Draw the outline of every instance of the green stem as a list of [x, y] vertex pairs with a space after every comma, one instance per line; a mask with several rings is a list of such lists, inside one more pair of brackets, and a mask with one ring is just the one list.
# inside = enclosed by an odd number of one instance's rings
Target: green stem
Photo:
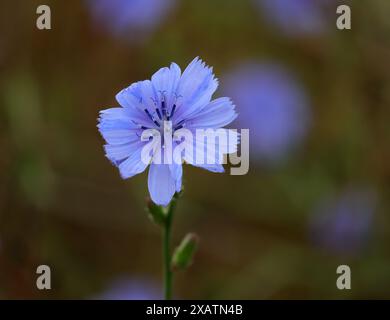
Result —
[[171, 202], [167, 214], [166, 219], [163, 230], [163, 258], [164, 280], [164, 295], [166, 300], [170, 300], [172, 297], [172, 285], [173, 275], [171, 267], [171, 254], [170, 249], [172, 220], [174, 211], [176, 206], [176, 198], [174, 197]]

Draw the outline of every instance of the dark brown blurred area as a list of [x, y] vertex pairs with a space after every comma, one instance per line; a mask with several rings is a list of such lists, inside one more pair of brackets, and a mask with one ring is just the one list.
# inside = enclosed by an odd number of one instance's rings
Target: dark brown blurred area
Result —
[[[154, 72], [174, 61], [183, 68], [198, 55], [213, 69], [221, 84], [216, 96], [232, 96], [239, 115], [234, 127], [251, 129], [251, 167], [247, 175], [216, 174], [186, 165], [184, 169], [184, 194], [179, 203], [174, 222], [174, 240], [176, 244], [190, 230], [200, 236], [199, 250], [190, 269], [175, 276], [175, 297], [189, 299], [261, 299], [390, 298], [390, 37], [390, 2], [386, 0], [330, 1], [316, 9], [299, 0], [291, 7], [276, 8], [256, 0], [145, 1], [125, 10], [123, 1], [6, 1], [0, 5], [0, 299], [86, 299], [98, 297], [141, 298], [161, 297], [161, 231], [149, 221], [144, 208], [148, 194], [146, 173], [124, 181], [104, 155], [103, 141], [96, 127], [99, 110], [117, 106], [114, 95], [133, 82], [150, 78]], [[336, 29], [336, 6], [347, 2], [352, 8], [352, 31]], [[352, 272], [352, 289], [339, 291], [336, 286], [336, 267], [342, 264], [350, 265]], [[36, 289], [36, 268], [43, 263], [51, 267], [52, 290]], [[41, 3], [51, 7], [51, 30], [38, 30], [36, 9]], [[257, 100], [264, 108], [251, 107]]]

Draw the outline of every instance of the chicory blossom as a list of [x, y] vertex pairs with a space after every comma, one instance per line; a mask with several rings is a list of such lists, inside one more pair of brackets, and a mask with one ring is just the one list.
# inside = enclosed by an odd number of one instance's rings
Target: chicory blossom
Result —
[[[225, 97], [211, 100], [213, 94], [218, 86], [218, 82], [213, 73], [212, 68], [208, 67], [199, 58], [195, 58], [182, 73], [178, 65], [174, 63], [157, 71], [150, 80], [136, 82], [118, 93], [116, 99], [120, 106], [104, 110], [100, 112], [98, 128], [106, 142], [105, 149], [106, 156], [119, 170], [120, 174], [123, 179], [129, 178], [144, 171], [150, 165], [148, 176], [148, 186], [151, 198], [158, 205], [168, 205], [175, 192], [181, 191], [183, 170], [182, 163], [177, 161], [158, 163], [155, 159], [156, 154], [163, 154], [164, 158], [169, 158], [167, 144], [164, 139], [158, 149], [152, 149], [152, 159], [149, 163], [143, 160], [142, 156], [145, 146], [151, 142], [142, 140], [144, 130], [155, 130], [162, 135], [167, 134], [174, 138], [182, 130], [187, 130], [195, 135], [197, 129], [227, 130], [221, 128], [233, 121], [236, 117], [235, 107], [230, 99]], [[221, 161], [200, 163], [193, 158], [184, 155], [180, 160], [213, 172], [224, 172]], [[226, 153], [236, 152], [237, 139], [230, 139], [225, 147]], [[212, 149], [208, 143], [202, 146], [208, 156], [220, 147], [217, 139]], [[182, 142], [192, 145], [196, 140], [174, 141], [176, 145]], [[166, 122], [171, 123], [167, 130]]]

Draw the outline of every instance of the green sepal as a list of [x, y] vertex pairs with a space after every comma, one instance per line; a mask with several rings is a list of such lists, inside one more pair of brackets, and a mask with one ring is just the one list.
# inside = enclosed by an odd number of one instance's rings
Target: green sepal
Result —
[[154, 203], [151, 199], [147, 199], [147, 207], [146, 209], [148, 213], [148, 215], [151, 220], [151, 221], [160, 226], [162, 226], [165, 224], [167, 215], [166, 214], [164, 207], [161, 206]]

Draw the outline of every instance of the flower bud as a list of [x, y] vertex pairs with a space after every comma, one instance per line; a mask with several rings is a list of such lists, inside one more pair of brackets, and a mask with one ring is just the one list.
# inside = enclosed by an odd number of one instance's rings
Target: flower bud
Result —
[[183, 239], [179, 246], [175, 249], [172, 259], [172, 266], [173, 268], [184, 269], [188, 268], [192, 263], [193, 257], [198, 245], [198, 237], [196, 234], [192, 233], [188, 233]]

